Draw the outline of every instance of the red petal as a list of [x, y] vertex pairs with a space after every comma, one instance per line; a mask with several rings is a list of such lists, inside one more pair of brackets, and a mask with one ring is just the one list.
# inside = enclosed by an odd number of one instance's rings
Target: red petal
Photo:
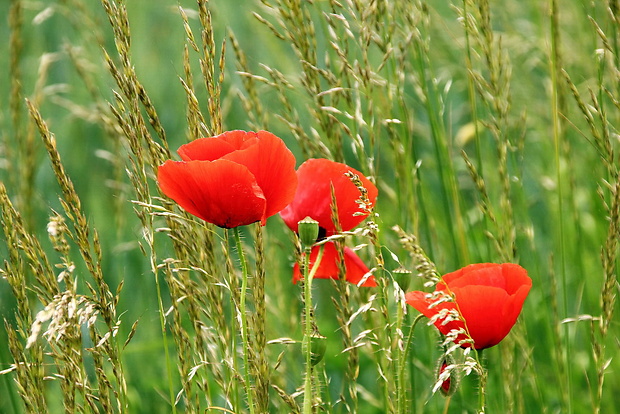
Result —
[[429, 308], [429, 305], [432, 303], [430, 299], [426, 297], [427, 293], [420, 291], [414, 291], [406, 293], [405, 298], [406, 303], [413, 307], [425, 316], [430, 319], [437, 314], [439, 309], [437, 307]]
[[[339, 259], [337, 250], [334, 243], [329, 242], [324, 244], [324, 250], [322, 259], [316, 272], [313, 278], [328, 279], [338, 279], [339, 275]], [[345, 247], [344, 252], [346, 275], [346, 281], [357, 285], [369, 270], [352, 249]], [[321, 246], [313, 246], [310, 256], [310, 269], [314, 265]], [[294, 284], [303, 279], [297, 262], [294, 267], [293, 276]], [[361, 286], [364, 287], [373, 287], [377, 286], [374, 276], [371, 275]]]
[[[359, 283], [369, 271], [367, 267], [359, 257], [352, 249], [345, 247], [344, 250], [344, 254], [346, 270], [346, 277], [347, 281], [358, 286]], [[359, 286], [363, 287], [376, 287], [377, 285], [373, 274], [364, 283]]]
[[175, 201], [188, 212], [206, 221], [225, 228], [231, 228], [252, 223], [261, 220], [264, 215], [265, 207], [265, 198], [253, 175], [246, 167], [227, 160], [199, 161], [180, 162], [168, 161], [159, 167], [158, 174], [159, 185], [163, 193]]
[[297, 172], [299, 180], [298, 188], [293, 201], [288, 207], [281, 212], [281, 216], [289, 228], [297, 232], [297, 222], [308, 216], [319, 222], [319, 226], [327, 230], [327, 236], [333, 234], [336, 230], [332, 220], [331, 203], [331, 186], [333, 185], [336, 198], [339, 222], [343, 230], [350, 230], [365, 219], [365, 215], [353, 215], [361, 211], [356, 201], [360, 198], [360, 193], [356, 186], [344, 174], [349, 171], [359, 176], [367, 191], [370, 200], [374, 205], [378, 192], [377, 188], [357, 170], [344, 164], [335, 162], [325, 159], [309, 159], [300, 166]]
[[[514, 294], [519, 291], [524, 287], [527, 287], [525, 294], [526, 297], [532, 285], [532, 279], [527, 275], [527, 271], [519, 265], [510, 263], [505, 263], [501, 265], [502, 272], [506, 280], [506, 290], [510, 295]], [[526, 298], [524, 296], [523, 300]]]
[[[451, 387], [452, 383], [452, 379], [451, 374], [446, 380], [442, 381], [441, 386], [441, 390], [444, 395], [449, 395], [452, 391]], [[438, 377], [445, 371], [448, 366], [448, 363], [444, 360], [441, 364], [437, 374], [438, 374]]]
[[236, 147], [221, 139], [219, 137], [212, 137], [200, 138], [193, 141], [180, 147], [177, 152], [184, 161], [213, 161], [220, 158], [225, 155], [236, 150]]
[[[425, 316], [430, 319], [439, 313], [440, 310], [447, 309], [456, 309], [456, 304], [453, 302], [444, 302], [431, 308], [428, 307], [438, 299], [430, 299], [426, 297], [427, 293], [419, 291], [415, 291], [409, 292], [405, 295], [405, 301]], [[435, 322], [436, 327], [442, 334], [447, 335], [450, 331], [462, 329], [464, 327], [464, 323], [459, 320], [454, 320], [445, 324], [443, 323], [444, 319], [440, 319]], [[466, 338], [465, 334], [457, 336], [457, 342]]]
[[260, 132], [247, 131], [236, 130], [225, 132], [217, 137], [221, 139], [232, 145], [236, 150], [242, 150], [250, 146], [255, 145], [259, 138]]
[[[465, 321], [469, 333], [476, 349], [483, 349], [496, 345], [508, 334], [518, 317], [532, 284], [526, 270], [515, 264], [504, 264], [482, 263], [470, 265], [451, 273], [444, 275], [441, 282], [437, 285], [437, 290], [448, 290], [454, 294], [456, 304], [442, 304], [432, 309], [428, 309], [430, 302], [425, 296], [423, 292], [411, 292], [406, 295], [407, 302], [431, 319], [441, 309], [456, 306]], [[451, 325], [457, 322], [451, 322], [445, 325], [436, 322], [437, 327], [442, 333], [447, 334]]]
[[467, 266], [454, 272], [447, 274], [442, 277], [444, 283], [451, 287], [459, 287], [473, 285], [493, 286], [505, 290], [508, 294], [512, 294], [525, 285], [531, 287], [532, 281], [527, 275], [527, 271], [518, 265], [509, 263], [500, 264], [490, 263], [481, 263]]
[[444, 275], [443, 280], [450, 288], [454, 288], [472, 285], [493, 286], [505, 290], [506, 286], [506, 280], [503, 275], [501, 265], [490, 263], [470, 265], [455, 272]]
[[516, 316], [509, 318], [504, 312], [504, 305], [509, 303], [510, 298], [504, 290], [496, 287], [488, 286], [474, 285], [455, 289], [454, 290], [459, 309], [466, 323], [469, 334], [474, 341], [474, 345], [476, 349], [484, 349], [495, 345], [501, 341], [508, 333], [516, 321]]
[[289, 204], [294, 197], [297, 186], [297, 176], [295, 172], [295, 157], [280, 138], [266, 131], [260, 131], [256, 134], [257, 140], [251, 145], [244, 145], [243, 149], [227, 154], [222, 158], [244, 165], [252, 172], [266, 199], [266, 208], [263, 220], [277, 213]]
[[253, 145], [257, 142], [257, 133], [236, 130], [234, 131], [229, 131], [214, 137], [199, 138], [187, 144], [181, 146], [177, 152], [184, 161], [200, 160], [212, 161], [221, 158], [227, 154], [247, 147]]
[[484, 263], [471, 265], [443, 277], [451, 291], [455, 294], [459, 309], [465, 319], [468, 329], [477, 349], [483, 349], [496, 345], [507, 335], [516, 321], [532, 284], [531, 280], [527, 275], [527, 271], [520, 266], [508, 263], [504, 264]]

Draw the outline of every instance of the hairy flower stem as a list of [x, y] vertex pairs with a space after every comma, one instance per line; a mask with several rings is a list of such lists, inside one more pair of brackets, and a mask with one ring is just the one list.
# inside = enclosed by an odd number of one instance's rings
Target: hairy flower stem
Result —
[[[407, 338], [403, 343], [398, 344], [398, 356], [397, 360], [398, 368], [397, 381], [398, 379], [397, 400], [397, 413], [407, 413], [407, 400], [406, 391], [407, 384], [405, 380], [405, 368], [409, 359], [408, 354], [412, 340], [415, 327], [420, 320], [425, 317], [423, 314], [419, 314], [412, 323]], [[399, 315], [401, 319], [405, 315]], [[403, 311], [399, 309], [399, 314]]]
[[312, 299], [311, 286], [314, 276], [320, 265], [325, 247], [321, 246], [315, 262], [311, 270], [309, 268], [311, 246], [305, 248], [303, 272], [305, 315], [304, 336], [303, 345], [304, 345], [306, 369], [304, 388], [303, 413], [310, 414], [313, 412], [312, 407], [313, 394], [312, 379], [313, 375], [312, 352], [312, 335], [313, 331], [312, 310]]
[[252, 368], [254, 372], [255, 378], [256, 400], [257, 410], [259, 414], [267, 414], [269, 411], [269, 381], [270, 377], [269, 368], [265, 352], [266, 339], [265, 334], [265, 316], [266, 312], [265, 289], [265, 255], [264, 250], [263, 227], [259, 221], [255, 225], [256, 269], [252, 287], [253, 300], [255, 305], [255, 314], [252, 320], [252, 328], [256, 358], [255, 363]]
[[488, 374], [486, 368], [481, 364], [482, 359], [482, 355], [483, 349], [475, 351], [474, 349], [474, 354], [478, 367], [478, 377], [479, 381], [478, 398], [478, 413], [483, 414], [486, 412], [486, 402], [485, 398], [486, 390], [486, 383]]
[[242, 280], [240, 301], [238, 309], [241, 328], [242, 345], [243, 349], [244, 375], [244, 385], [246, 392], [248, 406], [250, 414], [254, 414], [255, 405], [254, 407], [252, 384], [250, 376], [250, 370], [248, 356], [250, 349], [248, 334], [248, 327], [246, 313], [246, 293], [248, 281], [248, 268], [244, 252], [238, 227], [235, 227], [233, 230], [236, 248], [241, 266], [242, 270]]

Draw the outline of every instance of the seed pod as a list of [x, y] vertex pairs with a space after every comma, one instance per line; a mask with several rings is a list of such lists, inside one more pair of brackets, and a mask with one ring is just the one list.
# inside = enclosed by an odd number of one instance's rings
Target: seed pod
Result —
[[319, 223], [315, 220], [308, 216], [302, 220], [298, 222], [298, 234], [304, 248], [307, 249], [311, 247], [317, 240], [319, 233]]
[[325, 354], [326, 348], [326, 337], [315, 331], [311, 336], [311, 362], [312, 366], [317, 365], [323, 358]]

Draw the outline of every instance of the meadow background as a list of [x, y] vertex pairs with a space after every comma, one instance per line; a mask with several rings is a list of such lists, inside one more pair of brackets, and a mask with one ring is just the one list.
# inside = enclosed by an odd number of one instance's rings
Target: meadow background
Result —
[[[379, 189], [375, 240], [358, 235], [350, 244], [368, 244], [359, 253], [382, 282], [379, 288], [363, 289], [318, 279], [313, 286], [317, 321], [328, 347], [319, 368], [320, 412], [389, 412], [475, 412], [478, 404], [476, 375], [465, 376], [451, 400], [433, 391], [436, 364], [442, 353], [436, 328], [417, 323], [402, 367], [402, 338], [409, 338], [416, 310], [399, 311], [398, 292], [424, 289], [422, 249], [441, 274], [478, 262], [517, 262], [527, 269], [534, 284], [515, 329], [501, 344], [484, 352], [488, 413], [617, 413], [620, 388], [619, 329], [616, 308], [620, 194], [617, 126], [620, 119], [620, 5], [616, 0], [504, 1], [211, 0], [207, 3], [182, 0], [25, 1], [1, 1], [0, 97], [0, 171], [2, 215], [0, 301], [0, 412], [106, 412], [169, 413], [176, 398], [178, 412], [245, 412], [238, 368], [223, 361], [235, 360], [237, 333], [230, 304], [236, 256], [224, 233], [188, 216], [159, 194], [153, 169], [188, 140], [233, 129], [267, 129], [284, 140], [300, 162], [314, 156], [348, 163], [373, 179]], [[272, 217], [263, 231], [264, 253], [253, 255], [258, 238], [256, 226], [248, 226], [243, 239], [253, 263], [265, 259], [267, 364], [270, 373], [269, 412], [294, 412], [303, 382], [304, 361], [299, 342], [302, 336], [300, 287], [291, 283], [295, 240], [279, 217]], [[34, 319], [48, 304], [61, 325], [26, 348]], [[415, 238], [403, 245], [394, 225]], [[86, 319], [67, 312], [72, 302]]]

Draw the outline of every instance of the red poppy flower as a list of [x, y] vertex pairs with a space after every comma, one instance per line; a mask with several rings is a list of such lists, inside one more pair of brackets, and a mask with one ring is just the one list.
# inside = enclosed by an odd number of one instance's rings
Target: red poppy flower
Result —
[[[323, 244], [324, 250], [322, 258], [314, 278], [330, 279], [338, 279], [339, 275], [339, 258], [336, 246], [333, 242], [328, 242]], [[344, 247], [344, 259], [346, 271], [346, 281], [357, 285], [369, 271], [367, 267], [351, 248]], [[314, 246], [311, 251], [310, 258], [310, 269], [314, 265], [321, 246]], [[293, 278], [294, 283], [304, 279], [297, 262], [294, 267]], [[373, 287], [377, 286], [373, 274], [360, 286], [365, 287]]]
[[[434, 324], [445, 336], [451, 331], [465, 328], [474, 342], [474, 347], [479, 350], [491, 347], [499, 343], [509, 332], [519, 316], [522, 307], [532, 285], [532, 281], [527, 275], [527, 271], [518, 265], [507, 263], [503, 264], [484, 263], [470, 265], [461, 269], [443, 276], [442, 281], [436, 286], [436, 291], [454, 294], [454, 301], [440, 303], [435, 306], [431, 306], [437, 299], [428, 298], [426, 292], [414, 291], [406, 294], [406, 302], [429, 318], [436, 316], [442, 309], [451, 310], [457, 309], [465, 323], [461, 320], [452, 320], [446, 323], [444, 318], [439, 318]], [[468, 337], [461, 333], [456, 339], [457, 343]], [[463, 344], [465, 348], [471, 344]]]
[[183, 161], [167, 161], [158, 168], [158, 181], [162, 192], [175, 201], [188, 212], [208, 222], [224, 228], [231, 228], [259, 221], [264, 225], [267, 218], [277, 213], [290, 203], [294, 196], [297, 184], [294, 156], [281, 139], [266, 131], [253, 132], [237, 131], [229, 131], [215, 137], [201, 138], [180, 147], [178, 151]]
[[332, 221], [331, 196], [331, 185], [334, 189], [339, 223], [342, 229], [346, 231], [353, 228], [366, 218], [367, 214], [361, 210], [357, 201], [360, 196], [360, 191], [356, 186], [344, 173], [351, 172], [357, 175], [367, 191], [367, 196], [373, 205], [378, 193], [376, 186], [367, 179], [358, 171], [344, 164], [324, 159], [309, 159], [298, 168], [297, 173], [299, 184], [296, 194], [291, 204], [279, 213], [287, 226], [297, 233], [297, 223], [308, 216], [319, 222], [319, 227], [323, 229], [325, 237], [332, 235], [337, 231]]
[[[299, 184], [294, 198], [290, 205], [280, 212], [281, 217], [291, 230], [298, 232], [298, 222], [308, 217], [317, 221], [320, 229], [319, 234], [319, 239], [336, 234], [336, 228], [332, 219], [332, 186], [335, 195], [338, 219], [341, 229], [345, 231], [350, 230], [366, 218], [368, 214], [359, 207], [358, 201], [360, 197], [360, 191], [357, 187], [345, 174], [350, 172], [358, 176], [366, 191], [370, 203], [374, 205], [378, 192], [376, 186], [355, 169], [344, 164], [325, 159], [309, 159], [298, 168], [297, 173]], [[324, 254], [315, 277], [337, 279], [339, 275], [339, 258], [335, 245], [331, 243], [325, 243]], [[344, 254], [347, 281], [357, 284], [369, 270], [353, 250], [345, 247]], [[314, 246], [311, 252], [310, 260], [312, 265], [318, 255], [319, 247]], [[294, 267], [294, 283], [302, 278], [298, 265]], [[376, 286], [374, 276], [370, 276], [362, 286]]]

